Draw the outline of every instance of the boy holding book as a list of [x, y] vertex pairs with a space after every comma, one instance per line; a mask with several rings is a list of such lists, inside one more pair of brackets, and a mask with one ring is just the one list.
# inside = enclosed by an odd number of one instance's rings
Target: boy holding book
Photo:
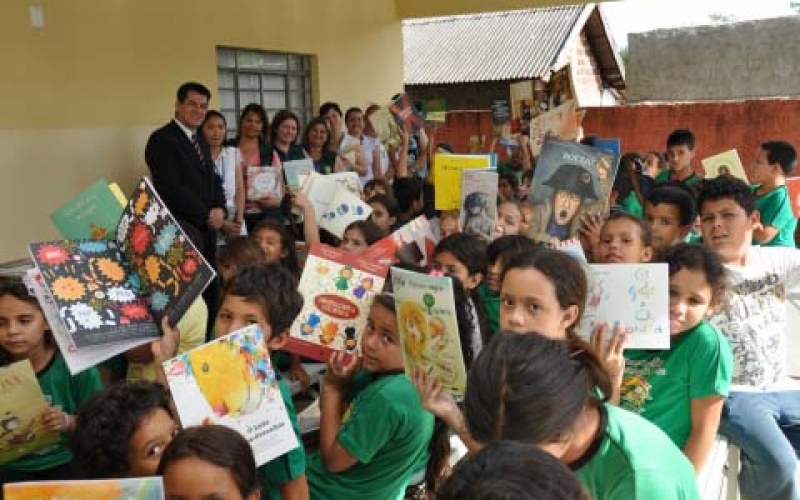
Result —
[[791, 144], [783, 141], [769, 141], [762, 144], [751, 167], [750, 177], [753, 184], [753, 189], [756, 196], [756, 207], [759, 213], [761, 225], [755, 229], [753, 243], [765, 246], [776, 246], [795, 247], [794, 237], [797, 221], [794, 216], [786, 183], [786, 176], [792, 172], [796, 164], [797, 157], [795, 149]]
[[663, 182], [674, 180], [681, 181], [693, 188], [703, 179], [693, 170], [692, 164], [695, 154], [695, 136], [690, 130], [684, 129], [679, 129], [672, 132], [667, 139], [667, 153], [668, 169], [663, 171], [658, 174], [655, 180], [657, 184]]
[[796, 431], [800, 426], [800, 387], [787, 376], [787, 291], [800, 285], [800, 250], [752, 246], [754, 229], [760, 225], [754, 192], [743, 180], [722, 176], [704, 182], [698, 198], [704, 243], [720, 254], [732, 286], [728, 306], [716, 312], [710, 321], [729, 339], [734, 355], [734, 373], [729, 397], [723, 408], [720, 432], [741, 449], [743, 459], [739, 480], [743, 497], [762, 500], [799, 499], [796, 482], [797, 452], [800, 448], [800, 436]]

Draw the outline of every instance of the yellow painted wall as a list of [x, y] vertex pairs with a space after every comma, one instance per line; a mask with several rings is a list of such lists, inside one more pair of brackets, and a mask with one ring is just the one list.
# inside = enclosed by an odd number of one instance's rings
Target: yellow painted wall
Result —
[[[3, 0], [0, 4], [0, 65], [3, 69], [0, 94], [0, 261], [27, 255], [27, 242], [58, 237], [48, 217], [55, 208], [100, 177], [120, 181], [124, 189], [130, 189], [137, 177], [147, 171], [142, 154], [148, 133], [171, 117], [176, 86], [191, 78], [205, 83], [216, 92], [216, 45], [291, 52], [315, 56], [315, 100], [335, 100], [346, 106], [385, 101], [402, 87], [402, 32], [393, 0], [120, 0]], [[44, 8], [45, 29], [32, 29], [28, 9], [33, 2]]]

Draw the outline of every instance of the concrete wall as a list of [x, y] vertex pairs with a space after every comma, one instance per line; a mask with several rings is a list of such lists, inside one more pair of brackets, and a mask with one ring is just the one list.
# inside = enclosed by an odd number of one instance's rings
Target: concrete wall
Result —
[[800, 21], [800, 16], [788, 17], [716, 26], [662, 30], [629, 35], [629, 60], [626, 66], [629, 102], [654, 101], [677, 101], [718, 100], [760, 97], [780, 97], [800, 95]]

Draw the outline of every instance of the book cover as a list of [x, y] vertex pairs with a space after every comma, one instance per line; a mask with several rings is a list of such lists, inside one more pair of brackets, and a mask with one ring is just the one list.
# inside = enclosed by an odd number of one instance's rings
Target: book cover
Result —
[[393, 293], [396, 300], [398, 328], [406, 373], [410, 376], [414, 369], [418, 367], [425, 371], [436, 374], [442, 385], [457, 398], [463, 398], [466, 385], [466, 370], [461, 346], [451, 278], [447, 276], [432, 276], [393, 267], [391, 271]]
[[438, 126], [444, 125], [446, 121], [446, 99], [427, 99], [422, 101], [422, 114], [425, 121], [433, 125]]
[[385, 145], [398, 146], [401, 142], [401, 131], [393, 114], [387, 107], [380, 107], [368, 116], [369, 122], [372, 126], [375, 133], [380, 142]]
[[78, 196], [64, 204], [57, 210], [51, 214], [51, 219], [63, 237], [69, 239], [115, 239], [116, 227], [123, 210], [124, 203], [121, 203], [105, 179], [100, 179], [82, 192]]
[[162, 477], [140, 477], [138, 478], [87, 480], [73, 480], [8, 483], [3, 488], [5, 500], [164, 500], [165, 496]]
[[732, 149], [704, 159], [701, 161], [705, 174], [705, 178], [714, 178], [723, 175], [728, 175], [736, 177], [742, 180], [746, 183], [750, 183], [748, 179], [744, 168], [736, 149]]
[[306, 158], [306, 159], [287, 161], [282, 163], [283, 170], [286, 177], [286, 182], [287, 188], [291, 191], [297, 191], [301, 188], [300, 176], [306, 176], [311, 174], [314, 170], [313, 159]]
[[249, 200], [257, 200], [262, 199], [268, 196], [274, 197], [279, 199], [283, 197], [281, 168], [274, 166], [247, 166], [245, 179], [246, 183], [246, 198]]
[[625, 348], [638, 349], [670, 349], [669, 290], [664, 284], [669, 282], [668, 267], [666, 263], [656, 264], [590, 264], [590, 284], [585, 312], [577, 331], [583, 337], [587, 339], [596, 325], [606, 323], [612, 328], [617, 323], [628, 332], [628, 341]]
[[792, 178], [787, 178], [786, 181], [787, 191], [788, 189], [790, 203], [795, 217], [800, 217], [800, 177], [794, 177]]
[[196, 348], [163, 363], [171, 394], [183, 427], [206, 424], [218, 424], [232, 428], [246, 438], [251, 445], [258, 465], [262, 465], [296, 448], [299, 444], [293, 431], [267, 347], [267, 340], [258, 325], [251, 325]]
[[334, 193], [324, 212], [318, 217], [319, 221], [319, 227], [328, 231], [335, 236], [341, 239], [348, 225], [353, 222], [367, 219], [372, 212], [372, 208], [360, 198], [341, 185], [337, 185]]
[[541, 151], [534, 174], [528, 199], [536, 207], [529, 223], [529, 235], [538, 241], [551, 243], [577, 237], [580, 217], [583, 213], [598, 206], [605, 206], [616, 174], [617, 164], [612, 162], [608, 153], [591, 147], [568, 141], [548, 140]]
[[361, 193], [359, 175], [355, 172], [345, 172], [323, 175], [316, 172], [312, 172], [305, 177], [305, 180], [301, 186], [301, 190], [313, 205], [318, 224], [320, 223], [322, 215], [327, 211], [331, 201], [332, 194], [336, 193], [340, 186], [343, 187], [352, 194], [359, 197]]
[[359, 337], [363, 331], [373, 295], [381, 291], [388, 272], [388, 267], [356, 254], [322, 244], [314, 244], [310, 248], [298, 288], [304, 299], [303, 308], [290, 329], [290, 338], [284, 349], [320, 361], [327, 361], [335, 350], [357, 352]]
[[472, 169], [487, 169], [493, 167], [493, 160], [491, 155], [457, 155], [436, 153], [434, 157], [435, 209], [440, 210], [456, 210], [461, 208], [461, 178], [463, 170]]
[[511, 110], [509, 102], [507, 99], [493, 99], [491, 107], [494, 125], [499, 126], [509, 124], [511, 117]]
[[56, 302], [49, 293], [39, 270], [34, 268], [29, 270], [23, 280], [32, 296], [36, 297], [46, 319], [58, 347], [71, 374], [75, 375], [85, 370], [117, 355], [154, 340], [155, 336], [88, 346], [79, 349], [72, 336], [62, 322]]
[[59, 433], [47, 430], [42, 423], [40, 416], [47, 406], [46, 401], [30, 362], [26, 359], [0, 368], [0, 464], [4, 464], [26, 455], [52, 446], [60, 441]]
[[435, 250], [436, 240], [429, 222], [426, 217], [422, 215], [405, 224], [390, 235], [380, 240], [358, 254], [369, 262], [377, 262], [385, 266], [390, 266], [397, 263], [403, 263], [421, 266], [427, 266]]
[[512, 131], [527, 134], [530, 128], [531, 121], [535, 115], [534, 84], [533, 80], [526, 80], [509, 84], [509, 89], [511, 105], [511, 117]]
[[399, 129], [403, 131], [406, 127], [412, 135], [417, 133], [423, 126], [423, 120], [419, 111], [409, 96], [405, 93], [401, 93], [389, 104], [388, 108], [393, 115]]
[[621, 140], [618, 138], [595, 138], [594, 141], [593, 147], [605, 151], [610, 154], [617, 158], [621, 158]]
[[461, 228], [464, 233], [477, 235], [487, 243], [491, 242], [495, 236], [497, 208], [498, 175], [496, 171], [483, 170], [463, 170], [462, 175], [461, 198]]
[[544, 143], [549, 139], [575, 140], [579, 137], [582, 118], [583, 114], [578, 111], [574, 100], [570, 100], [563, 104], [538, 115], [532, 119], [530, 127], [530, 145], [533, 156], [539, 156]]

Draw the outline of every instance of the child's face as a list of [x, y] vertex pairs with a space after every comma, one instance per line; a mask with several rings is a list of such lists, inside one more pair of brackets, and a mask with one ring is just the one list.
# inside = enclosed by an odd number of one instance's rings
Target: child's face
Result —
[[652, 248], [644, 245], [642, 241], [641, 227], [634, 222], [626, 219], [615, 219], [605, 223], [601, 231], [599, 246], [599, 263], [636, 263], [649, 262], [652, 257]]
[[370, 309], [366, 328], [361, 337], [362, 365], [365, 370], [375, 373], [404, 369], [404, 365], [397, 325], [396, 315], [381, 305], [376, 303]]
[[526, 178], [521, 180], [518, 190], [518, 200], [526, 200], [529, 196], [531, 185], [531, 181]]
[[489, 264], [487, 271], [486, 281], [486, 285], [489, 289], [491, 291], [495, 293], [500, 293], [500, 276], [502, 271], [503, 265], [502, 258], [498, 258], [495, 262]]
[[433, 258], [432, 268], [456, 278], [461, 282], [465, 289], [471, 290], [477, 287], [483, 279], [481, 273], [470, 274], [468, 268], [450, 252], [445, 251], [436, 254]]
[[[169, 499], [194, 500], [204, 500], [212, 498], [216, 500], [244, 500], [233, 476], [228, 470], [196, 457], [188, 457], [170, 463], [165, 470], [163, 476], [165, 497]], [[260, 493], [257, 491], [248, 496], [246, 500], [256, 500]]]
[[45, 332], [48, 327], [44, 316], [39, 308], [35, 305], [8, 294], [0, 297], [0, 346], [15, 360], [26, 359], [36, 352], [45, 348]]
[[443, 239], [448, 236], [458, 233], [458, 220], [456, 217], [446, 216], [442, 216], [440, 220], [440, 238]]
[[155, 476], [159, 462], [165, 448], [171, 441], [178, 429], [177, 425], [170, 415], [162, 408], [156, 408], [142, 418], [129, 443], [128, 449], [129, 477], [140, 477]]
[[745, 210], [731, 198], [723, 198], [716, 200], [705, 200], [700, 210], [701, 227], [704, 244], [708, 246], [719, 253], [724, 263], [736, 263], [743, 264], [744, 259], [751, 244], [753, 231], [759, 220], [758, 212], [754, 211], [748, 216]]
[[501, 330], [521, 334], [536, 332], [551, 338], [566, 338], [566, 330], [575, 322], [578, 312], [578, 306], [570, 306], [566, 309], [562, 309], [557, 298], [553, 283], [541, 272], [533, 268], [523, 269], [516, 268], [507, 271], [502, 282], [500, 293], [500, 316], [499, 321]]
[[367, 243], [363, 234], [359, 229], [349, 229], [344, 233], [341, 245], [342, 249], [349, 252], [360, 252], [368, 247]]
[[497, 208], [498, 225], [501, 235], [516, 235], [520, 233], [520, 227], [522, 216], [519, 208], [516, 204], [510, 203], [503, 203]]
[[761, 149], [757, 153], [756, 157], [751, 166], [749, 178], [752, 184], [761, 184], [771, 180], [773, 176], [773, 165], [770, 164], [768, 158], [768, 154], [765, 150]]
[[678, 145], [674, 146], [670, 146], [667, 151], [667, 160], [670, 170], [675, 171], [680, 171], [691, 168], [691, 163], [694, 157], [694, 151], [685, 145]]
[[669, 307], [670, 317], [670, 333], [674, 336], [694, 328], [699, 322], [712, 314], [713, 291], [704, 274], [701, 270], [683, 268], [670, 277], [669, 295], [670, 299]]
[[235, 264], [227, 263], [218, 263], [217, 269], [218, 269], [222, 282], [225, 283], [229, 281], [235, 274], [237, 270], [237, 266]]
[[689, 226], [680, 226], [680, 208], [676, 205], [672, 204], [662, 203], [655, 205], [646, 201], [644, 209], [644, 215], [651, 228], [653, 247], [654, 251], [659, 251], [667, 248], [677, 241], [681, 240], [685, 237], [689, 230]]
[[377, 194], [381, 194], [385, 195], [387, 194], [385, 188], [381, 185], [376, 184], [365, 188], [364, 193], [364, 198], [368, 200], [372, 197]]
[[282, 259], [286, 256], [286, 252], [282, 246], [281, 237], [279, 233], [270, 229], [262, 229], [254, 234], [255, 242], [260, 246], [266, 257], [267, 263], [280, 263]]
[[387, 233], [390, 231], [391, 225], [396, 222], [396, 217], [390, 216], [383, 204], [375, 202], [370, 204], [372, 211], [370, 218], [375, 224]]
[[514, 200], [514, 191], [511, 184], [507, 179], [501, 178], [498, 182], [498, 195], [501, 200]]
[[530, 203], [525, 203], [520, 206], [521, 220], [521, 225], [520, 232], [524, 233], [528, 230], [530, 223], [534, 213], [535, 208]]
[[261, 329], [265, 339], [269, 339], [268, 346], [271, 350], [281, 348], [285, 340], [285, 335], [272, 335], [272, 328], [264, 306], [253, 300], [228, 293], [224, 297], [216, 318], [214, 331], [215, 339], [257, 323]]

